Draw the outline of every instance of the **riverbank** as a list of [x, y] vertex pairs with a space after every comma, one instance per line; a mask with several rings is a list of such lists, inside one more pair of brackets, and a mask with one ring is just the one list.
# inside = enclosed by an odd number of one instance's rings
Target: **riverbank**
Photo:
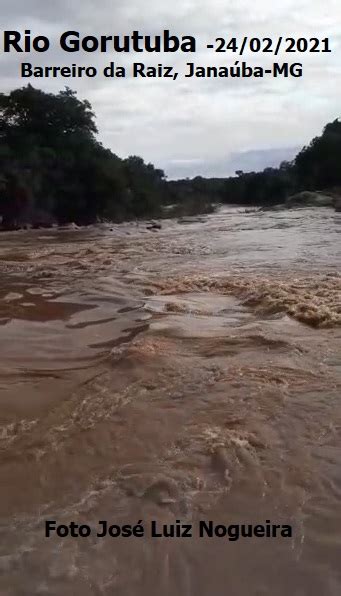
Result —
[[[277, 203], [271, 206], [264, 207], [260, 206], [245, 209], [246, 213], [250, 213], [260, 210], [269, 210], [276, 211], [294, 209], [317, 208], [325, 207], [334, 209], [337, 213], [341, 211], [341, 198], [339, 194], [333, 191], [318, 191], [314, 192], [308, 191], [303, 191], [289, 197], [284, 203]], [[151, 219], [142, 217], [133, 220], [137, 224], [144, 225], [149, 229], [156, 230], [161, 228], [163, 219], [173, 219], [181, 223], [185, 222], [187, 218], [204, 216], [213, 213], [222, 206], [221, 204], [208, 202], [202, 202], [199, 206], [194, 203], [188, 203], [177, 205], [171, 204], [167, 205], [158, 213], [156, 218]], [[2, 226], [0, 221], [0, 232], [39, 229], [75, 230], [88, 227], [95, 224], [81, 224], [73, 222], [59, 225], [47, 217], [39, 221], [24, 222], [13, 226]], [[114, 225], [118, 222], [112, 221], [97, 221], [98, 225]], [[245, 205], [232, 205], [242, 209]], [[126, 223], [132, 220], [127, 219]], [[117, 223], [125, 223], [121, 221]]]

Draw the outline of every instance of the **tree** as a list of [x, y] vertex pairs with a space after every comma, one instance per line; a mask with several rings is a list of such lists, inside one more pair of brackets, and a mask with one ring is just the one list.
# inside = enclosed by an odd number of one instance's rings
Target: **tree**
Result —
[[72, 221], [83, 224], [94, 222], [99, 218], [120, 219], [156, 213], [160, 207], [164, 182], [164, 172], [143, 161], [139, 156], [122, 160], [101, 145], [96, 138], [97, 130], [94, 113], [88, 101], [78, 99], [75, 92], [68, 88], [56, 94], [47, 93], [29, 86], [0, 95], [0, 213], [6, 226], [16, 226], [25, 221], [48, 218], [62, 223]]
[[328, 188], [341, 185], [341, 122], [337, 119], [325, 126], [322, 136], [314, 138], [308, 147], [304, 147], [295, 160], [295, 170], [299, 183], [300, 187], [310, 190]]

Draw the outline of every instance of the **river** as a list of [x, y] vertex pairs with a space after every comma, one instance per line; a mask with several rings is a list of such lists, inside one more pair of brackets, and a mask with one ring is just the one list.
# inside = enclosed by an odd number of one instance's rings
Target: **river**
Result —
[[[341, 401], [341, 241], [341, 215], [326, 208], [244, 213], [241, 208], [229, 207], [207, 216], [181, 220], [163, 220], [161, 230], [149, 229], [145, 222], [95, 226], [76, 230], [38, 230], [0, 234], [0, 437], [1, 593], [7, 596], [48, 595], [183, 596], [288, 596], [332, 596], [341, 594]], [[201, 519], [222, 525], [271, 524], [292, 526], [292, 537], [200, 537], [196, 530]], [[45, 537], [45, 520], [89, 525], [92, 530], [89, 537]], [[143, 523], [145, 537], [96, 537], [99, 519], [115, 525]], [[180, 523], [193, 526], [193, 537], [151, 537], [149, 530], [152, 519], [160, 525]]]

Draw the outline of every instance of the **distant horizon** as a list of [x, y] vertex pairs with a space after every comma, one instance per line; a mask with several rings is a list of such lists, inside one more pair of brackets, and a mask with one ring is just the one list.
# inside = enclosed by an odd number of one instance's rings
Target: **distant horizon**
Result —
[[[189, 178], [192, 179], [197, 177], [208, 178], [220, 178], [222, 179], [234, 176], [238, 170], [245, 172], [259, 172], [268, 167], [274, 168], [279, 167], [283, 161], [292, 161], [303, 146], [279, 147], [246, 150], [237, 152], [232, 152], [228, 155], [220, 159], [213, 160], [209, 158], [192, 158], [182, 159], [180, 158], [171, 160], [167, 163], [162, 163], [162, 161], [153, 161], [138, 153], [131, 151], [125, 155], [121, 155], [114, 147], [107, 145], [103, 139], [99, 125], [98, 126], [98, 138], [103, 145], [121, 158], [124, 159], [132, 155], [137, 155], [143, 159], [146, 163], [152, 163], [154, 166], [163, 170], [167, 179], [173, 181]], [[16, 88], [24, 87], [28, 85], [46, 92], [58, 93], [58, 89], [50, 90], [38, 84], [27, 83], [21, 82], [15, 87], [1, 91], [3, 93], [9, 92]], [[81, 96], [76, 89], [72, 88], [80, 99], [89, 99], [85, 96]], [[95, 113], [97, 125], [97, 114], [93, 103], [92, 107]]]
[[[306, 144], [310, 143], [314, 137], [319, 136], [328, 122], [324, 122], [320, 130], [316, 130], [304, 144], [294, 146], [247, 149], [240, 151], [232, 152], [225, 157], [213, 160], [209, 157], [181, 158], [172, 159], [165, 163], [160, 160], [153, 160], [138, 152], [132, 150], [123, 155], [114, 147], [105, 142], [105, 135], [101, 130], [96, 109], [93, 103], [89, 100], [95, 113], [98, 130], [97, 139], [107, 148], [122, 159], [135, 155], [141, 157], [145, 163], [152, 163], [155, 167], [163, 170], [167, 179], [171, 181], [186, 179], [192, 179], [197, 177], [222, 179], [235, 176], [237, 171], [250, 172], [260, 172], [267, 168], [278, 168], [283, 161], [291, 162]], [[48, 93], [55, 93], [69, 85], [60, 86], [60, 89], [46, 89], [46, 86], [19, 81], [17, 85], [2, 91], [4, 93], [29, 85]], [[88, 100], [87, 96], [79, 93], [72, 85], [71, 89], [77, 93], [78, 98]], [[334, 116], [330, 121], [341, 118], [338, 116]]]
[[[162, 164], [153, 164], [162, 168], [165, 172], [167, 179], [172, 180], [178, 180], [188, 178], [192, 179], [197, 177], [222, 179], [234, 176], [236, 175], [236, 171], [240, 170], [246, 173], [251, 172], [259, 172], [269, 167], [274, 168], [279, 167], [283, 161], [292, 161], [302, 148], [301, 145], [297, 147], [258, 149], [230, 154], [227, 158], [214, 162], [207, 160], [179, 160], [168, 166], [163, 167]], [[197, 174], [194, 168], [197, 165], [198, 167]]]

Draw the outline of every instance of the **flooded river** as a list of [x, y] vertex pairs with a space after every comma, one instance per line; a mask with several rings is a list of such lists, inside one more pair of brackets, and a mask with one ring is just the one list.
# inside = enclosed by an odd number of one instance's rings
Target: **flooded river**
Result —
[[[341, 215], [326, 209], [247, 213], [235, 207], [202, 218], [162, 221], [162, 230], [150, 230], [144, 222], [82, 229], [3, 233], [0, 237], [0, 439], [1, 594], [9, 596], [55, 595], [176, 596], [315, 596], [332, 596], [341, 594], [341, 391]], [[201, 520], [225, 526], [268, 524], [292, 526], [292, 537], [259, 537], [199, 536], [198, 529]], [[86, 524], [92, 529], [88, 537], [45, 537], [45, 520], [55, 520], [57, 524]], [[99, 520], [118, 525], [143, 523], [145, 536], [96, 537]], [[192, 537], [151, 537], [152, 519], [160, 526], [179, 523], [193, 527]]]

